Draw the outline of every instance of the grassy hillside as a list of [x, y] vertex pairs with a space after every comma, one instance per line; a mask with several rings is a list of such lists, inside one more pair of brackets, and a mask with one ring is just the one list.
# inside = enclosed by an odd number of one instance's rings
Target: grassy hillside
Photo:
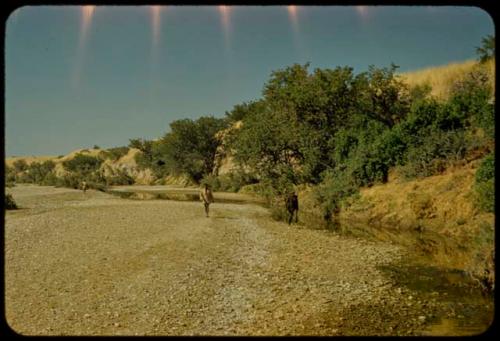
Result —
[[410, 181], [391, 181], [385, 184], [362, 189], [359, 198], [341, 212], [340, 219], [346, 232], [395, 242], [407, 246], [411, 251], [427, 257], [440, 266], [464, 270], [478, 278], [493, 276], [494, 224], [494, 214], [482, 212], [474, 204], [474, 180], [479, 161], [473, 161], [461, 167], [451, 169], [443, 174]]
[[[448, 98], [453, 83], [461, 79], [465, 74], [469, 72], [478, 65], [478, 62], [473, 60], [463, 62], [451, 63], [446, 65], [431, 67], [411, 72], [401, 73], [400, 76], [409, 86], [411, 88], [417, 85], [429, 84], [432, 88], [431, 95], [442, 100]], [[495, 60], [489, 60], [484, 66], [488, 73], [493, 76], [492, 86], [494, 86], [495, 64]]]

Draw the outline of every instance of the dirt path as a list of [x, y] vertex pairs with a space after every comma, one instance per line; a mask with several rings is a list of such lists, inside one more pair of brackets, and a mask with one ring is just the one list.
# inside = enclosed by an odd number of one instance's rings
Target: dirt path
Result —
[[27, 186], [18, 186], [9, 190], [23, 209], [6, 213], [5, 242], [5, 297], [7, 322], [16, 332], [29, 335], [420, 335], [434, 310], [433, 302], [418, 302], [408, 290], [401, 288], [380, 269], [402, 257], [402, 251], [395, 246], [338, 236], [332, 233], [272, 221], [266, 209], [257, 205], [214, 204], [209, 218], [204, 217], [201, 203], [158, 200], [143, 201], [122, 199], [94, 191], [86, 192]]

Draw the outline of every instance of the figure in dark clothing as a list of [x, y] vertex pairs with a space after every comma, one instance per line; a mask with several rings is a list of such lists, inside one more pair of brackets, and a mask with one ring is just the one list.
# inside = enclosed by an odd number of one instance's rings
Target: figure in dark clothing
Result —
[[289, 217], [288, 222], [290, 226], [291, 223], [294, 215], [295, 213], [295, 221], [297, 224], [298, 220], [298, 208], [299, 210], [298, 201], [298, 197], [295, 193], [291, 193], [286, 196], [285, 201], [287, 212], [288, 210]]

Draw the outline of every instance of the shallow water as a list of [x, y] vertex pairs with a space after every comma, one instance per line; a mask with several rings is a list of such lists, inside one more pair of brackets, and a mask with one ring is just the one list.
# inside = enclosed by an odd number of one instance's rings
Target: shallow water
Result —
[[434, 299], [438, 301], [441, 307], [426, 328], [422, 331], [422, 335], [443, 336], [469, 336], [481, 334], [488, 330], [493, 320], [494, 312], [494, 298], [490, 295], [484, 294], [473, 280], [462, 271], [453, 269], [449, 270], [427, 265], [389, 265], [380, 268], [400, 285], [414, 291], [426, 299]]

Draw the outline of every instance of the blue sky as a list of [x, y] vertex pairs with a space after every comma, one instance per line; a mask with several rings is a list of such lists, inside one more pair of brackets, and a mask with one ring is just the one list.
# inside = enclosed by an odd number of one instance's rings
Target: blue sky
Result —
[[264, 85], [272, 71], [297, 63], [311, 62], [310, 69], [352, 65], [356, 72], [366, 71], [369, 65], [384, 67], [393, 62], [406, 71], [476, 58], [475, 48], [480, 45], [482, 37], [494, 33], [494, 25], [488, 13], [476, 7], [362, 6], [183, 6], [164, 6], [155, 9], [151, 6], [97, 6], [84, 9], [80, 6], [26, 6], [14, 11], [6, 22], [5, 63], [5, 141], [6, 155], [61, 155], [78, 148], [90, 148], [95, 145], [105, 148], [127, 145], [130, 138], [154, 139], [164, 135], [173, 120], [211, 115], [221, 117], [236, 104], [259, 98]]

